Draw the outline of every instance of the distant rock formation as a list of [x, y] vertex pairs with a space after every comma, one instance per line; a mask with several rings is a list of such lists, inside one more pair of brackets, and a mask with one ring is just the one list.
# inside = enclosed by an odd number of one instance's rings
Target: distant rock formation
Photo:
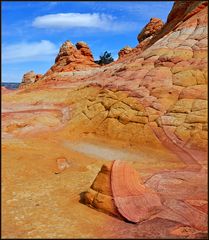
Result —
[[135, 49], [134, 47], [133, 49], [128, 46], [120, 50], [118, 54], [119, 56], [119, 60], [120, 60], [131, 53], [132, 54], [136, 54], [136, 50], [138, 54], [143, 51], [145, 47], [149, 44], [150, 41], [153, 37], [154, 36], [159, 33], [159, 32], [162, 28], [164, 24], [162, 20], [158, 18], [151, 18], [149, 23], [147, 24], [146, 25], [138, 35], [137, 39], [139, 42]]
[[22, 84], [25, 84], [34, 83], [36, 78], [36, 75], [34, 71], [30, 71], [26, 73], [23, 75], [22, 82]]
[[76, 42], [76, 46], [77, 50], [79, 50], [81, 54], [89, 59], [89, 61], [94, 62], [93, 54], [92, 53], [90, 49], [86, 43], [82, 41], [81, 41], [77, 43]]
[[139, 43], [136, 48], [141, 50], [142, 52], [145, 48], [149, 43], [152, 38], [159, 33], [162, 28], [164, 24], [162, 20], [158, 18], [151, 18], [150, 21], [142, 30], [138, 35], [137, 39], [139, 42]]
[[19, 88], [21, 88], [30, 84], [34, 83], [42, 78], [43, 75], [41, 74], [37, 74], [33, 71], [28, 71], [30, 72], [25, 73], [23, 76], [21, 84], [20, 83]]
[[61, 47], [59, 52], [55, 60], [55, 63], [47, 73], [48, 74], [49, 74], [53, 72], [66, 72], [71, 71], [82, 70], [91, 67], [98, 67], [98, 66], [94, 61], [94, 59], [91, 51], [87, 44], [84, 42], [79, 42], [74, 46], [68, 39]]
[[11, 91], [12, 90], [5, 87], [6, 86], [1, 86], [1, 92], [2, 94], [7, 93]]
[[127, 46], [123, 48], [119, 51], [118, 55], [119, 57], [119, 59], [120, 59], [124, 57], [126, 55], [132, 51], [132, 48], [128, 46]]
[[139, 43], [146, 39], [147, 38], [148, 38], [154, 35], [155, 34], [157, 34], [162, 28], [164, 24], [162, 20], [158, 18], [151, 18], [150, 21], [142, 30], [138, 35], [137, 40], [138, 38]]

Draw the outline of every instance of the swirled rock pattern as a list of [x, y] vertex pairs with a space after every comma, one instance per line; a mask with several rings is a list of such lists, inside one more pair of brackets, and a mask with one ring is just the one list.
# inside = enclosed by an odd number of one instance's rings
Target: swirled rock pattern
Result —
[[122, 161], [116, 160], [112, 163], [108, 164], [102, 166], [101, 170], [98, 174], [91, 187], [89, 191], [85, 192], [84, 199], [85, 204], [93, 207], [100, 211], [116, 216], [121, 219], [125, 219], [131, 222], [137, 223], [147, 219], [151, 216], [159, 212], [162, 206], [159, 196], [153, 191], [143, 185], [141, 180], [137, 171], [129, 165]]
[[111, 174], [111, 184], [113, 195], [114, 201], [117, 208], [121, 215], [131, 222], [137, 223], [146, 220], [151, 216], [155, 214], [160, 211], [161, 205], [160, 198], [155, 192], [150, 190], [143, 185], [141, 180], [140, 180], [138, 172], [125, 163], [120, 161], [114, 161], [114, 162]]

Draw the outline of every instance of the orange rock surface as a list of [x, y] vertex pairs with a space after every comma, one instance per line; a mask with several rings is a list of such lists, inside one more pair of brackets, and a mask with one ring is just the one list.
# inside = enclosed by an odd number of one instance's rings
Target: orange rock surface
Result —
[[132, 48], [128, 46], [127, 46], [123, 48], [119, 51], [118, 56], [119, 56], [119, 60], [120, 59], [124, 57], [124, 56], [132, 51]]
[[92, 55], [91, 51], [88, 46], [85, 42], [79, 42], [74, 46], [70, 41], [66, 41], [61, 47], [59, 53], [55, 59], [55, 63], [47, 74], [48, 75], [52, 72], [65, 72], [75, 70], [79, 70], [86, 69], [89, 67], [97, 67], [98, 65], [94, 63], [93, 55]]
[[149, 37], [153, 36], [153, 35], [158, 33], [160, 31], [164, 24], [161, 19], [155, 18], [151, 18], [150, 21], [139, 34], [137, 38], [140, 43], [142, 41]]

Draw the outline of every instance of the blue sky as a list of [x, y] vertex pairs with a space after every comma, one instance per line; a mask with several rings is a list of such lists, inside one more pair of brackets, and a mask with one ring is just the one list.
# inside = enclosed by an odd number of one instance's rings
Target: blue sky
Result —
[[134, 48], [137, 44], [137, 35], [145, 25], [149, 22], [150, 18], [155, 17], [161, 18], [165, 22], [173, 4], [173, 1], [139, 2], [83, 2], [49, 2], [51, 1], [33, 2], [29, 1], [25, 2], [2, 2], [2, 80], [5, 82], [20, 82], [24, 73], [33, 69], [37, 73], [45, 73], [52, 65], [62, 43], [69, 39], [74, 44], [80, 41], [85, 41], [90, 47], [96, 61], [105, 50], [112, 52], [112, 56], [117, 60], [117, 54], [120, 49], [128, 45]]

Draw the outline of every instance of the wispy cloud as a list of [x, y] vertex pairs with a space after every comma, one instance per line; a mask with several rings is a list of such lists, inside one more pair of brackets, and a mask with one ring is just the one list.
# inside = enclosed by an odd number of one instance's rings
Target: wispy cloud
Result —
[[47, 40], [42, 40], [39, 42], [24, 42], [15, 44], [7, 45], [3, 45], [2, 48], [2, 54], [3, 62], [8, 63], [20, 62], [37, 61], [47, 61], [49, 57], [54, 55], [58, 52], [58, 48], [51, 42]]
[[120, 14], [123, 19], [123, 17], [127, 20], [127, 16], [132, 19], [134, 18], [139, 20], [137, 21], [142, 21], [146, 20], [146, 21], [153, 17], [161, 18], [164, 21], [166, 21], [168, 15], [173, 5], [174, 1], [158, 1], [152, 1], [148, 2], [144, 1], [131, 1], [117, 2], [113, 1], [105, 2], [105, 4], [101, 2], [97, 1], [98, 2], [85, 2], [85, 4], [91, 8], [96, 12], [107, 12], [113, 14]]
[[164, 1], [164, 2], [151, 1], [149, 2], [126, 2], [126, 5], [121, 5], [120, 7], [120, 11], [125, 12], [132, 15], [139, 16], [141, 17], [139, 18], [149, 19], [153, 17], [161, 18], [164, 22], [166, 22], [168, 14], [172, 8], [174, 2], [172, 1], [167, 1], [169, 2]]
[[42, 16], [36, 17], [32, 24], [34, 27], [41, 28], [61, 29], [72, 28], [93, 28], [102, 30], [107, 31], [116, 31], [129, 30], [134, 29], [138, 25], [135, 23], [117, 21], [117, 18], [113, 16], [108, 14], [92, 13], [58, 13], [56, 14], [50, 14]]

